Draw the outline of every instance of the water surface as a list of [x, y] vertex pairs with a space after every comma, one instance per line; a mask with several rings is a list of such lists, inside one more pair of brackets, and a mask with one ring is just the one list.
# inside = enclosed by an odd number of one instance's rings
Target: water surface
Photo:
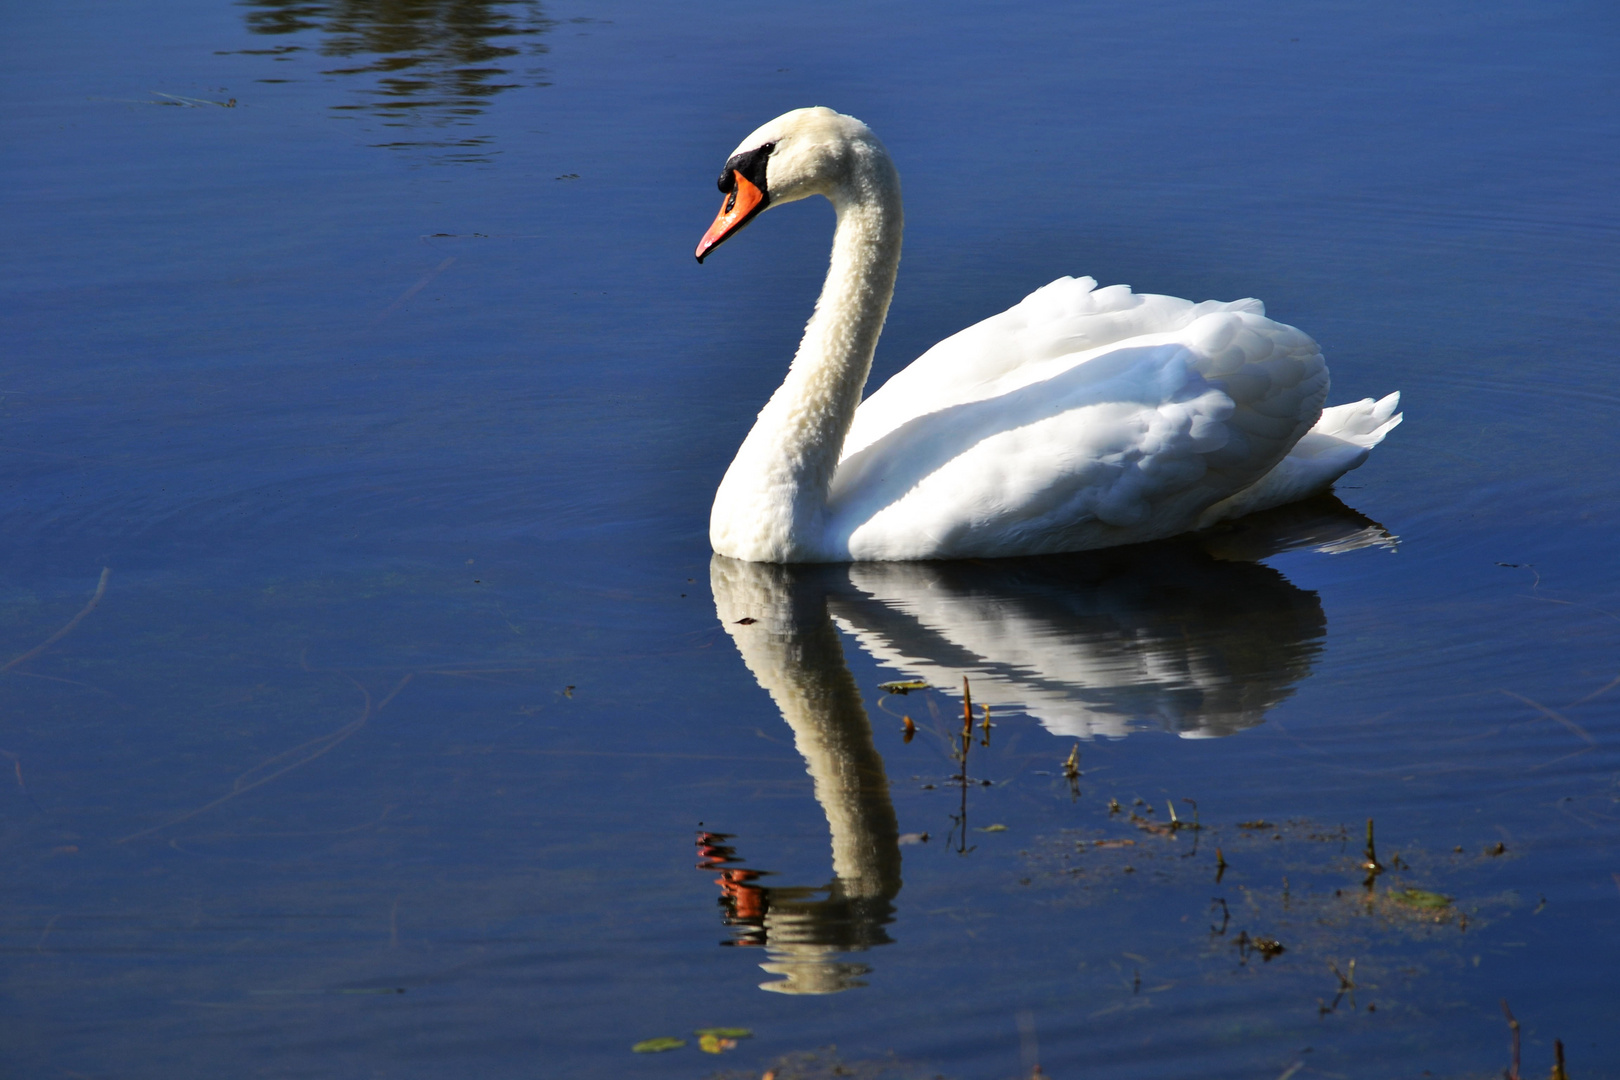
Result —
[[[694, 13], [643, 4], [183, 2], [148, 11], [70, 2], [16, 12], [4, 40], [2, 197], [14, 226], [4, 257], [0, 798], [6, 859], [1, 1024], [18, 1075], [757, 1076], [775, 1060], [833, 1044], [848, 1067], [903, 1075], [1163, 1077], [1496, 1076], [1509, 1064], [1504, 998], [1522, 1023], [1524, 1075], [1545, 1075], [1561, 1039], [1574, 1077], [1620, 1073], [1611, 971], [1620, 958], [1620, 587], [1613, 374], [1620, 26], [1604, 5], [1254, 5], [765, 7]], [[690, 251], [715, 210], [714, 174], [739, 138], [768, 117], [822, 103], [867, 119], [895, 153], [907, 194], [906, 254], [875, 377], [1063, 273], [1198, 299], [1255, 296], [1324, 344], [1339, 401], [1401, 389], [1407, 422], [1329, 499], [1181, 543], [1007, 564], [773, 569], [712, 560], [705, 533], [713, 486], [789, 358], [823, 272], [832, 214], [806, 203], [767, 216], [700, 268]], [[632, 1055], [632, 1042], [719, 1025], [753, 1030], [734, 1050]], [[962, 678], [975, 698], [962, 764]], [[1366, 820], [1382, 872], [1366, 879]]]

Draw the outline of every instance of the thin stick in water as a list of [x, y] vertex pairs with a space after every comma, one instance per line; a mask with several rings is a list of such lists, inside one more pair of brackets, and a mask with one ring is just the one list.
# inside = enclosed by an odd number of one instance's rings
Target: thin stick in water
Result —
[[36, 656], [71, 632], [97, 605], [105, 593], [111, 572], [110, 567], [104, 567], [94, 594], [85, 607], [64, 626], [36, 647], [16, 657], [1, 667], [0, 672], [8, 671]]

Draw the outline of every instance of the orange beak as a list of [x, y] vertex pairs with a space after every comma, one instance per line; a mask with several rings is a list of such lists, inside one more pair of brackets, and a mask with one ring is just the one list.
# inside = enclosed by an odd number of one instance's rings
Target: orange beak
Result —
[[766, 195], [739, 171], [733, 171], [734, 187], [728, 195], [714, 221], [696, 248], [696, 258], [701, 263], [707, 254], [732, 234], [739, 230], [766, 205]]

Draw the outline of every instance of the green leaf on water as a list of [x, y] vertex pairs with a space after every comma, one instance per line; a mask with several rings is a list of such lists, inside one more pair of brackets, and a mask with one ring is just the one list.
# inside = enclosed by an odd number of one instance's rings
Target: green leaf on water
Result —
[[740, 1039], [752, 1037], [753, 1033], [751, 1029], [736, 1027], [715, 1027], [711, 1028], [696, 1029], [693, 1034], [699, 1037], [710, 1036], [722, 1039]]
[[656, 1037], [638, 1042], [631, 1047], [632, 1051], [636, 1053], [658, 1053], [678, 1049], [687, 1045], [687, 1040], [673, 1037]]
[[1445, 908], [1451, 904], [1452, 898], [1443, 895], [1435, 892], [1412, 888], [1398, 890], [1391, 890], [1390, 895], [1396, 902], [1417, 908], [1434, 909]]
[[976, 831], [987, 833], [992, 833], [1008, 831], [1008, 826], [998, 823], [976, 829]]
[[906, 680], [904, 681], [894, 681], [881, 684], [879, 688], [886, 693], [904, 695], [915, 690], [923, 690], [928, 688], [928, 683], [920, 680]]

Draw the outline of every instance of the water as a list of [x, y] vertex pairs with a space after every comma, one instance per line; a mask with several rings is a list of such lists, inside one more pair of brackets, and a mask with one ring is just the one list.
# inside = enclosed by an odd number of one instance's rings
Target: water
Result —
[[[1618, 284], [1616, 18], [1603, 5], [1156, 5], [1122, 8], [825, 5], [690, 13], [651, 5], [186, 3], [152, 11], [66, 2], [13, 12], [5, 39], [3, 480], [4, 684], [4, 1037], [17, 1075], [755, 1076], [786, 1054], [779, 1077], [844, 1067], [870, 1075], [1174, 1077], [1497, 1076], [1510, 1060], [1504, 997], [1522, 1023], [1524, 1075], [1546, 1075], [1558, 1039], [1577, 1078], [1620, 1072], [1612, 1018], [1620, 900], [1620, 621], [1612, 300]], [[1324, 344], [1339, 401], [1401, 389], [1408, 422], [1327, 501], [1189, 543], [1005, 565], [774, 570], [711, 562], [705, 535], [711, 491], [791, 351], [823, 270], [831, 213], [808, 203], [768, 216], [699, 269], [690, 252], [718, 203], [712, 176], [741, 135], [785, 109], [818, 102], [862, 116], [886, 139], [906, 183], [908, 245], [876, 375], [1062, 273], [1195, 298], [1255, 295]], [[956, 784], [963, 674], [995, 724]], [[755, 1032], [718, 1058], [700, 1053], [690, 1032], [719, 1025]], [[1385, 872], [1363, 887], [1366, 819]], [[680, 1051], [632, 1055], [633, 1041], [692, 1038]], [[936, 689], [886, 696], [878, 684], [913, 677]]]

